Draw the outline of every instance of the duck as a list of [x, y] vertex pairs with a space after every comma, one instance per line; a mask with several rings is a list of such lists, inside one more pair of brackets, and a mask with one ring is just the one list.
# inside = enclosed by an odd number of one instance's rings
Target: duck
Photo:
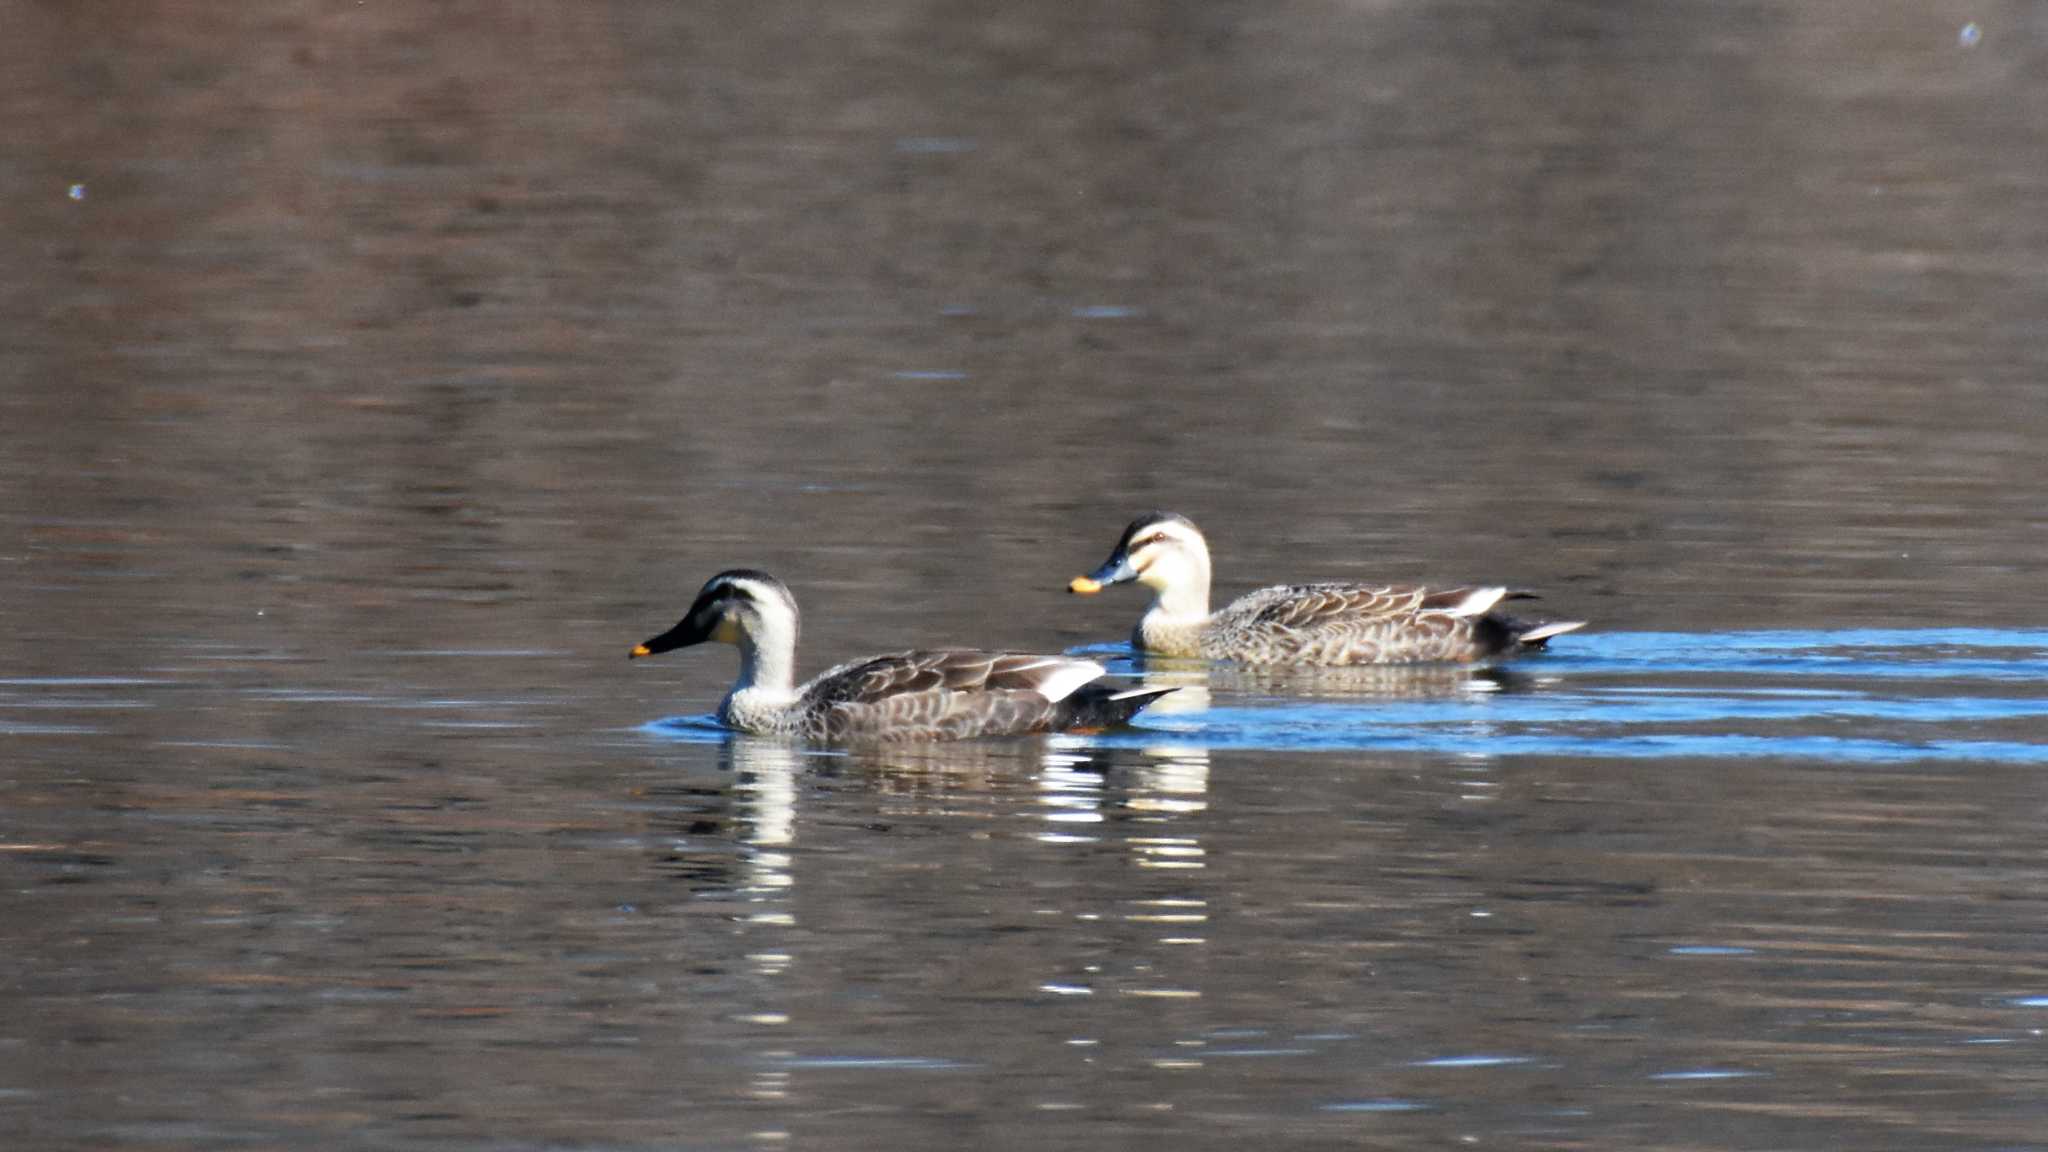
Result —
[[1107, 669], [1095, 661], [1067, 656], [952, 648], [892, 652], [843, 663], [798, 686], [794, 679], [799, 613], [793, 593], [778, 579], [760, 570], [737, 568], [718, 573], [704, 584], [677, 625], [631, 648], [634, 659], [710, 642], [734, 645], [741, 652], [738, 678], [717, 709], [719, 722], [738, 731], [828, 744], [959, 739], [1056, 731], [1091, 731], [1124, 723], [1153, 700], [1173, 689], [1143, 688], [1118, 691], [1097, 682]]
[[1238, 661], [1250, 664], [1322, 666], [1484, 661], [1544, 647], [1550, 639], [1585, 626], [1583, 621], [1529, 623], [1496, 611], [1501, 601], [1536, 597], [1501, 586], [1465, 586], [1436, 589], [1421, 586], [1320, 583], [1271, 586], [1253, 591], [1212, 613], [1209, 608], [1211, 567], [1207, 539], [1188, 517], [1169, 512], [1148, 512], [1129, 523], [1106, 562], [1068, 584], [1072, 594], [1092, 595], [1109, 586], [1135, 581], [1153, 590], [1156, 597], [1133, 631], [1132, 647], [1152, 655]]

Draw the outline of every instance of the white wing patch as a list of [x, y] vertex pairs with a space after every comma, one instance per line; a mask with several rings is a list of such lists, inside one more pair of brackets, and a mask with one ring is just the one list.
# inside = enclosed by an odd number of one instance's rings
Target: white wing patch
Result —
[[1058, 670], [1049, 674], [1036, 690], [1049, 701], [1058, 702], [1106, 673], [1106, 667], [1092, 661], [1059, 659], [1046, 662], [1060, 664]]
[[1447, 609], [1448, 614], [1460, 618], [1469, 618], [1481, 616], [1495, 606], [1507, 593], [1507, 589], [1503, 586], [1475, 589], [1458, 604]]
[[1563, 634], [1575, 631], [1585, 626], [1585, 622], [1579, 621], [1550, 623], [1532, 629], [1515, 638], [1521, 644], [1535, 644]]

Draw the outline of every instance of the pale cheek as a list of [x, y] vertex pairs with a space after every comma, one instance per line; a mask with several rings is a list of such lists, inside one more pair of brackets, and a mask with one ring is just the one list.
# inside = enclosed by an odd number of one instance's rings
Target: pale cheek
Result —
[[711, 639], [716, 642], [730, 644], [735, 644], [739, 642], [741, 635], [741, 630], [736, 620], [729, 616], [721, 619], [711, 634]]

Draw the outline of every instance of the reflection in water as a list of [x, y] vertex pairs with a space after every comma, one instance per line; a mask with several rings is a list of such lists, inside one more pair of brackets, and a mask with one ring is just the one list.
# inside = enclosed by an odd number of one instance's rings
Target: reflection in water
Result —
[[[1100, 737], [1064, 734], [1028, 739], [906, 745], [855, 750], [820, 761], [822, 772], [856, 775], [881, 794], [912, 800], [910, 812], [955, 811], [958, 796], [997, 791], [1027, 780], [1035, 791], [1041, 819], [1049, 826], [1036, 835], [1044, 843], [1100, 843], [1105, 837], [1128, 835], [1128, 826], [1199, 813], [1207, 807], [1208, 753], [1202, 746], [1153, 740], [1136, 746], [1103, 745]], [[1161, 702], [1206, 698], [1206, 690], [1195, 688], [1164, 697]], [[1148, 734], [1131, 731], [1125, 735], [1142, 739]], [[1177, 854], [1161, 850], [1161, 858]]]
[[[739, 893], [755, 909], [746, 916], [749, 923], [787, 926], [795, 924], [788, 905], [792, 882], [790, 850], [794, 844], [796, 827], [796, 776], [801, 763], [797, 747], [785, 742], [736, 734], [724, 748], [721, 763], [735, 774], [735, 788], [740, 798], [741, 842], [749, 848], [744, 858], [745, 879]], [[777, 964], [786, 964], [787, 957], [780, 957]]]
[[1040, 840], [1049, 843], [1090, 843], [1100, 839], [1095, 827], [1104, 824], [1107, 818], [1102, 810], [1105, 801], [1106, 784], [1100, 767], [1092, 763], [1086, 754], [1062, 755], [1047, 749], [1036, 777], [1041, 803], [1046, 808], [1043, 817], [1051, 827], [1038, 835]]
[[1053, 827], [1038, 837], [1047, 843], [1094, 843], [1109, 835], [1122, 835], [1142, 868], [1199, 868], [1202, 851], [1194, 836], [1139, 835], [1144, 829], [1127, 826], [1165, 823], [1174, 817], [1195, 815], [1207, 809], [1209, 753], [1199, 746], [1152, 744], [1136, 748], [1088, 747], [1084, 738], [1059, 736], [1047, 739], [1037, 779], [1046, 821]]
[[[1198, 698], [1205, 702], [1212, 691], [1243, 697], [1277, 697], [1293, 699], [1389, 699], [1406, 700], [1451, 699], [1478, 694], [1530, 691], [1556, 680], [1536, 670], [1540, 657], [1519, 665], [1469, 665], [1449, 664], [1322, 666], [1253, 665], [1233, 662], [1211, 663], [1138, 657], [1131, 661], [1132, 670], [1147, 687], [1190, 686], [1204, 690]], [[1160, 707], [1176, 697], [1170, 695], [1151, 708], [1156, 715], [1192, 709]]]
[[1544, 655], [1499, 668], [1278, 669], [1168, 662], [1120, 662], [1147, 684], [1185, 686], [1141, 717], [1136, 728], [1097, 736], [1100, 746], [1144, 747], [1163, 736], [1199, 747], [1439, 752], [1465, 760], [1520, 755], [1752, 758], [1785, 757], [1841, 762], [1898, 763], [1922, 760], [2048, 762], [2048, 744], [2037, 737], [2048, 703], [2033, 686], [2048, 679], [2048, 664], [2039, 632], [1938, 629], [1679, 634], [1594, 633], [1580, 637], [1570, 652]]
[[[782, 982], [794, 960], [789, 930], [795, 928], [795, 875], [792, 858], [797, 826], [796, 797], [801, 758], [796, 747], [787, 742], [737, 734], [722, 748], [721, 765], [733, 772], [740, 803], [740, 841], [745, 847], [739, 893], [747, 908], [739, 922], [745, 958], [754, 976], [754, 1005], [740, 1017], [746, 1023], [773, 1029], [790, 1024]], [[790, 1088], [792, 1055], [784, 1042], [774, 1042], [762, 1052], [749, 1091], [761, 1100], [785, 1100]]]
[[[834, 796], [861, 796], [884, 828], [904, 821], [942, 819], [952, 824], [949, 839], [979, 820], [1000, 840], [1009, 815], [1030, 815], [1029, 842], [1054, 850], [1033, 872], [1057, 871], [1068, 862], [1091, 876], [1101, 867], [1103, 847], [1115, 847], [1136, 870], [1131, 879], [1075, 906], [1046, 908], [1093, 932], [1115, 924], [1144, 933], [1114, 953], [1157, 946], [1176, 953], [1205, 944], [1211, 909], [1204, 877], [1208, 862], [1199, 822], [1209, 810], [1210, 754], [1203, 747], [1162, 742], [1137, 747], [1097, 746], [1088, 737], [1065, 735], [1031, 739], [909, 745], [810, 755], [778, 742], [736, 736], [724, 746], [723, 760], [737, 772], [746, 860], [744, 931], [751, 933], [797, 928], [796, 904], [804, 885], [791, 853], [801, 820], [795, 809], [798, 773], [809, 771], [841, 783]], [[1202, 995], [1195, 981], [1169, 975], [1163, 959], [1122, 967], [1101, 962], [1021, 972], [1018, 979], [1040, 994], [1061, 998], [1093, 996], [1106, 989], [1125, 999], [1188, 1000]], [[750, 943], [748, 954], [759, 977], [779, 977], [801, 960], [787, 934], [773, 948]], [[874, 1057], [827, 1056], [796, 1062], [778, 1055], [774, 1091], [788, 1091], [787, 1075], [798, 1068], [848, 1067], [853, 1059], [873, 1065]], [[918, 1067], [950, 1066], [941, 1057], [915, 1056]], [[787, 1023], [787, 1014], [766, 1012], [764, 1022]]]
[[[1158, 945], [1176, 951], [1208, 943], [1202, 927], [1210, 920], [1206, 852], [1200, 831], [1200, 817], [1209, 810], [1210, 755], [1205, 748], [1164, 743], [1134, 747], [1092, 747], [1078, 737], [1049, 738], [1037, 778], [1042, 816], [1049, 827], [1035, 838], [1043, 844], [1086, 850], [1106, 842], [1120, 845], [1139, 878], [1113, 896], [1117, 921], [1147, 934], [1133, 946]], [[1169, 977], [1162, 959], [1124, 971], [1111, 987], [1121, 996], [1143, 1000], [1193, 1000], [1203, 994], [1195, 981]], [[1038, 985], [1039, 991], [1060, 996], [1093, 996], [1108, 972], [1097, 963], [1078, 972], [1056, 971]], [[1154, 1066], [1195, 1066], [1184, 1061], [1154, 1062]], [[1099, 918], [1103, 912], [1077, 912], [1078, 919]]]
[[742, 882], [740, 868], [731, 844], [736, 821], [734, 796], [730, 787], [722, 781], [714, 785], [693, 781], [664, 783], [648, 789], [644, 798], [652, 807], [648, 822], [661, 833], [654, 867], [685, 882], [691, 891], [701, 896], [715, 896], [729, 892]]

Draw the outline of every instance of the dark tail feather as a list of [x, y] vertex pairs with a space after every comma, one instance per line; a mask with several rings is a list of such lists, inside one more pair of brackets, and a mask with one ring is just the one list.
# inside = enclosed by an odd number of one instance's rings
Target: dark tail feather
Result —
[[1048, 728], [1055, 731], [1102, 729], [1126, 723], [1141, 710], [1160, 697], [1177, 689], [1173, 688], [1113, 690], [1107, 686], [1090, 683], [1059, 702]]

